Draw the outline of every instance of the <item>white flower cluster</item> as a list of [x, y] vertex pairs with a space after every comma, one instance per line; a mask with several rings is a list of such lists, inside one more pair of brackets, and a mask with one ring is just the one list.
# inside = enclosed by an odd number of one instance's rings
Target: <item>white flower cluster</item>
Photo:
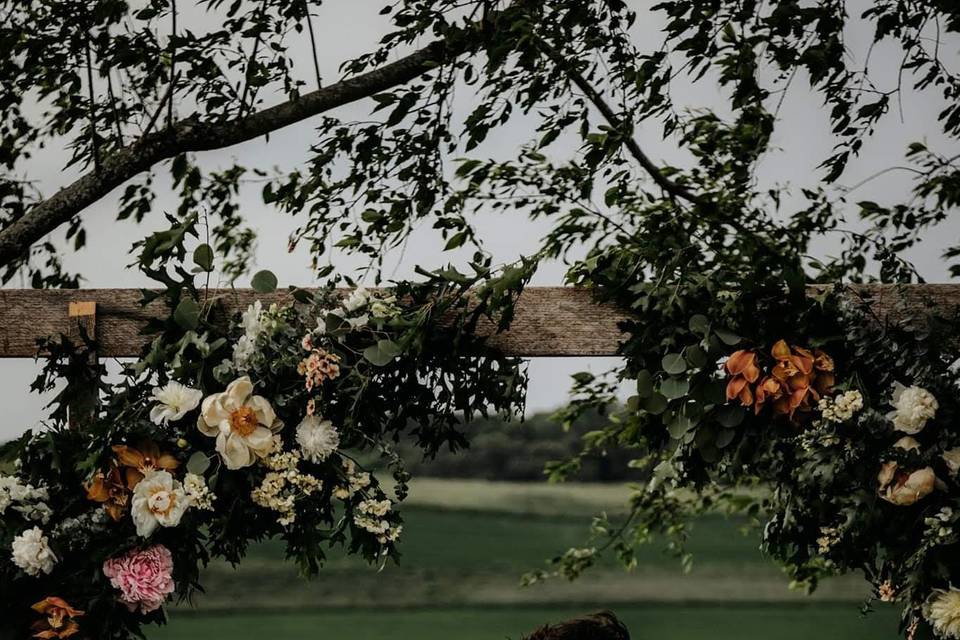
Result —
[[851, 390], [834, 397], [823, 397], [819, 402], [818, 407], [821, 413], [821, 417], [828, 422], [841, 423], [851, 419], [855, 414], [863, 408], [864, 402], [862, 394], [856, 390]]
[[212, 503], [216, 498], [215, 494], [211, 492], [207, 484], [202, 476], [191, 473], [187, 473], [183, 481], [183, 489], [190, 506], [198, 509], [212, 511], [213, 509]]
[[279, 327], [277, 312], [279, 308], [276, 304], [272, 304], [268, 310], [264, 311], [262, 304], [258, 299], [242, 313], [241, 322], [244, 329], [244, 333], [233, 347], [233, 364], [235, 368], [242, 371], [248, 367], [252, 358], [256, 354], [257, 342], [261, 335], [272, 333]]
[[[368, 325], [372, 319], [377, 320], [383, 320], [388, 319], [398, 314], [400, 310], [396, 303], [396, 298], [392, 296], [384, 297], [363, 287], [358, 287], [346, 298], [342, 301], [340, 307], [330, 312], [343, 318], [352, 329], [357, 329]], [[317, 331], [322, 334], [326, 332], [326, 324], [324, 320], [320, 319], [317, 326]]]
[[50, 574], [58, 559], [50, 548], [48, 538], [39, 527], [34, 527], [25, 531], [13, 539], [12, 546], [12, 561], [30, 576], [37, 576], [41, 573]]
[[88, 545], [91, 537], [105, 531], [110, 518], [104, 509], [95, 509], [77, 517], [68, 517], [59, 522], [51, 532], [51, 537], [57, 540], [58, 544], [72, 550], [82, 549]]
[[21, 482], [18, 478], [11, 476], [0, 476], [0, 515], [4, 514], [9, 507], [20, 513], [25, 519], [46, 524], [52, 515], [52, 511], [45, 501], [49, 499], [48, 490], [44, 487], [37, 487]]
[[942, 544], [950, 542], [954, 534], [953, 525], [957, 518], [951, 508], [944, 506], [934, 516], [925, 518], [924, 523], [927, 528], [925, 536], [935, 543]]
[[302, 457], [296, 452], [277, 451], [264, 459], [264, 465], [271, 470], [265, 476], [260, 486], [252, 491], [251, 496], [254, 503], [277, 512], [280, 516], [278, 521], [283, 527], [291, 524], [296, 520], [295, 502], [300, 497], [310, 495], [322, 489], [322, 482], [312, 475], [301, 473], [297, 467]]
[[402, 532], [402, 526], [392, 524], [386, 517], [390, 512], [392, 504], [389, 499], [378, 500], [368, 499], [358, 503], [354, 517], [354, 522], [358, 527], [376, 535], [381, 544], [396, 542]]
[[348, 458], [344, 458], [342, 463], [346, 476], [347, 482], [345, 486], [338, 486], [333, 491], [333, 496], [341, 500], [347, 500], [355, 494], [369, 487], [371, 483], [371, 475], [367, 472], [358, 472], [354, 461]]
[[202, 391], [188, 387], [176, 381], [171, 381], [162, 387], [154, 388], [152, 394], [156, 404], [151, 409], [150, 418], [153, 423], [159, 425], [166, 425], [181, 419], [189, 412], [195, 409], [200, 403], [203, 397]]
[[820, 530], [821, 535], [817, 540], [819, 549], [819, 553], [824, 554], [828, 553], [834, 545], [840, 542], [841, 537], [839, 529], [836, 527], [821, 527]]
[[897, 382], [895, 386], [892, 400], [895, 409], [887, 415], [893, 422], [896, 430], [912, 435], [920, 432], [929, 420], [933, 418], [938, 408], [938, 403], [935, 397], [927, 390], [917, 386], [905, 387]]

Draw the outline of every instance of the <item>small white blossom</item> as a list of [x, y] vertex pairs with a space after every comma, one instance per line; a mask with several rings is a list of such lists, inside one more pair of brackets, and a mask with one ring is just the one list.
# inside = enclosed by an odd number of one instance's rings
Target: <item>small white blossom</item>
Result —
[[887, 415], [893, 422], [896, 430], [912, 435], [920, 432], [929, 420], [933, 418], [938, 408], [938, 402], [930, 392], [917, 386], [905, 387], [897, 383], [894, 388], [893, 399], [894, 410]]
[[37, 576], [41, 573], [50, 574], [58, 559], [49, 547], [48, 539], [39, 527], [33, 527], [16, 536], [12, 543], [12, 556], [13, 562], [30, 576]]
[[159, 425], [165, 425], [181, 419], [189, 412], [197, 408], [203, 397], [202, 391], [188, 387], [176, 381], [171, 381], [162, 387], [153, 389], [153, 397], [157, 404], [151, 409], [150, 418], [153, 423]]
[[366, 306], [370, 300], [370, 295], [367, 289], [363, 287], [357, 287], [342, 303], [342, 307], [348, 312], [354, 312]]
[[189, 473], [184, 477], [183, 484], [183, 488], [190, 506], [202, 510], [213, 510], [212, 504], [216, 497], [209, 489], [203, 477], [196, 474]]
[[863, 396], [858, 390], [851, 390], [832, 398], [830, 397], [825, 397], [820, 400], [818, 405], [822, 418], [828, 422], [841, 423], [851, 419], [855, 413], [861, 410], [864, 405]]
[[321, 462], [326, 459], [338, 449], [340, 443], [338, 431], [329, 420], [322, 419], [316, 416], [308, 415], [298, 426], [296, 432], [296, 439], [304, 458], [312, 462]]

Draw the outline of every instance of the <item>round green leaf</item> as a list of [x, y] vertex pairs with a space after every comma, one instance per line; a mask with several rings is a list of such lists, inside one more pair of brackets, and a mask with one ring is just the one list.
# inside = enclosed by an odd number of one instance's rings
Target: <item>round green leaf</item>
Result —
[[275, 274], [268, 270], [261, 270], [254, 275], [251, 284], [252, 288], [259, 293], [264, 294], [274, 292], [278, 285], [278, 280]]
[[642, 406], [643, 406], [644, 410], [651, 414], [658, 415], [664, 412], [668, 405], [667, 399], [659, 393], [653, 393], [650, 397], [646, 399]]
[[213, 266], [214, 254], [212, 249], [209, 244], [201, 244], [194, 250], [193, 257], [193, 261], [198, 267], [204, 271], [209, 272], [213, 270]]
[[717, 412], [716, 418], [719, 424], [729, 429], [739, 426], [743, 421], [746, 415], [745, 411], [742, 407], [734, 405], [723, 405]]
[[667, 354], [662, 360], [662, 364], [663, 370], [672, 375], [678, 375], [686, 371], [687, 365], [682, 355], [677, 353], [673, 353], [671, 354]]
[[363, 353], [364, 358], [376, 366], [385, 366], [395, 358], [401, 352], [399, 347], [394, 341], [384, 339], [378, 341], [376, 344], [366, 348]]
[[667, 428], [672, 438], [679, 439], [683, 437], [694, 425], [685, 415], [677, 415]]
[[700, 335], [705, 335], [709, 332], [710, 324], [708, 318], [703, 315], [698, 314], [691, 317], [688, 325], [691, 332]]
[[689, 364], [698, 369], [706, 366], [708, 362], [708, 358], [706, 352], [698, 345], [692, 345], [685, 348], [684, 355]]
[[689, 381], [682, 379], [668, 378], [663, 381], [660, 386], [660, 393], [669, 400], [673, 400], [685, 396], [689, 391]]
[[190, 473], [198, 475], [203, 475], [210, 466], [210, 460], [207, 455], [197, 450], [188, 460], [186, 466], [186, 470]]
[[637, 375], [636, 379], [637, 385], [637, 395], [641, 398], [649, 398], [653, 392], [653, 379], [651, 373], [646, 370], [641, 370]]
[[733, 346], [741, 342], [742, 338], [738, 335], [730, 331], [723, 329], [716, 329], [714, 332], [726, 345]]
[[715, 445], [720, 449], [727, 447], [734, 439], [736, 435], [736, 431], [733, 429], [722, 429], [718, 434], [715, 441]]

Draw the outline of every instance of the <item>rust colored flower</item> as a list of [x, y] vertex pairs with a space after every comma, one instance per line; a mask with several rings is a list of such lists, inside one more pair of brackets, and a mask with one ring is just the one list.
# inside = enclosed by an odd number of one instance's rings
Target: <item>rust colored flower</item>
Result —
[[[829, 355], [818, 349], [812, 352], [806, 348], [789, 346], [785, 340], [780, 340], [771, 348], [771, 354], [776, 362], [770, 376], [777, 382], [769, 384], [770, 393], [764, 395], [764, 400], [770, 398], [774, 413], [778, 415], [789, 415], [792, 419], [797, 411], [805, 412], [814, 409], [821, 397], [831, 391], [835, 382], [833, 360]], [[759, 413], [759, 407], [755, 406], [755, 410]]]
[[76, 619], [83, 616], [85, 612], [74, 609], [63, 599], [56, 597], [48, 597], [32, 606], [32, 609], [45, 617], [32, 625], [33, 637], [43, 639], [68, 638], [78, 633], [80, 629]]
[[754, 401], [754, 396], [752, 386], [760, 377], [760, 370], [756, 363], [757, 354], [750, 350], [738, 350], [729, 357], [724, 365], [729, 377], [726, 392], [727, 401], [738, 399], [743, 406], [751, 406]]
[[117, 464], [113, 463], [107, 472], [98, 472], [85, 487], [88, 499], [102, 504], [111, 519], [117, 522], [122, 519], [128, 506], [131, 493], [125, 481], [120, 468]]
[[116, 445], [112, 447], [119, 465], [123, 468], [127, 485], [130, 490], [134, 489], [147, 473], [160, 470], [175, 471], [180, 464], [173, 455], [161, 452], [157, 444], [151, 441], [145, 441], [135, 448], [124, 445]]

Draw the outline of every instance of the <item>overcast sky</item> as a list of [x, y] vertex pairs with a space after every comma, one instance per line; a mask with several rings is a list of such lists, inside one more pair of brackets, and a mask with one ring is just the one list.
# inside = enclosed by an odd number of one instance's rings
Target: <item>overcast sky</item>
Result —
[[[805, 79], [798, 77], [784, 102], [774, 143], [778, 150], [764, 158], [760, 179], [763, 184], [810, 184], [817, 174], [816, 165], [829, 154], [833, 141], [820, 99], [810, 94]], [[118, 196], [115, 192], [84, 212], [90, 246], [78, 253], [65, 256], [68, 267], [84, 274], [86, 287], [132, 287], [150, 285], [137, 271], [126, 269], [130, 244], [144, 236], [151, 226], [115, 222]], [[340, 63], [372, 48], [388, 26], [378, 11], [382, 3], [336, 1], [326, 2], [315, 20], [324, 83], [336, 81]], [[930, 95], [905, 94], [902, 119], [896, 114], [885, 121], [883, 137], [869, 140], [840, 182], [851, 185], [902, 160], [904, 148], [909, 141], [923, 139], [950, 151], [935, 125], [941, 103]], [[310, 285], [313, 281], [305, 248], [287, 253], [287, 237], [298, 221], [264, 206], [260, 200], [261, 184], [248, 184], [241, 193], [241, 208], [260, 234], [256, 268], [270, 268], [283, 284]], [[294, 167], [306, 161], [316, 122], [307, 121], [270, 135], [269, 142], [261, 139], [198, 156], [205, 169], [226, 166], [234, 162], [265, 169]], [[38, 366], [28, 360], [0, 360], [0, 401], [8, 418], [0, 424], [0, 441], [35, 425], [42, 416], [42, 399], [26, 392]], [[515, 215], [490, 215], [477, 223], [488, 249], [500, 263], [534, 252], [547, 223], [529, 221]], [[611, 359], [538, 359], [531, 362], [530, 410], [554, 408], [565, 401], [569, 373], [585, 369], [599, 371], [611, 366]], [[386, 273], [397, 278], [411, 277], [414, 264], [436, 267], [449, 261], [463, 263], [465, 256], [442, 252], [443, 241], [426, 230], [417, 230], [403, 252], [388, 256]], [[52, 145], [35, 156], [26, 170], [48, 195], [77, 176], [64, 168], [66, 153]], [[530, 137], [529, 121], [520, 118], [493, 133], [474, 156], [509, 157]], [[921, 273], [930, 281], [946, 281], [946, 270], [938, 256], [942, 247], [956, 241], [956, 227], [951, 225], [913, 256]], [[910, 188], [906, 174], [890, 173], [857, 189], [855, 200], [895, 201]], [[682, 166], [685, 159], [672, 140], [664, 140], [653, 126], [639, 128], [639, 140], [652, 158]], [[706, 83], [694, 86], [678, 86], [674, 97], [691, 108], [721, 107], [715, 87]], [[880, 46], [872, 53], [871, 64], [883, 89], [896, 83], [897, 51]], [[637, 42], [659, 43], [660, 17], [643, 9], [655, 3], [633, 2], [641, 13], [636, 30]], [[869, 30], [855, 28], [847, 35], [851, 57], [860, 61], [869, 44]], [[538, 272], [533, 285], [561, 285], [564, 268], [562, 264], [547, 264]], [[312, 62], [304, 42], [297, 47], [297, 69], [312, 86]], [[372, 106], [366, 101], [343, 108], [335, 114], [345, 119], [368, 117]], [[474, 99], [469, 88], [461, 86], [455, 99], [460, 111], [468, 110]], [[209, 26], [209, 20], [199, 11], [183, 20], [196, 32]], [[160, 192], [154, 210], [174, 210], [176, 203], [169, 193]], [[351, 273], [360, 263], [337, 255], [333, 262], [341, 272]], [[553, 154], [574, 153], [574, 142], [561, 140]], [[828, 240], [820, 244], [819, 251], [828, 254], [836, 242]], [[956, 56], [955, 42], [943, 57]], [[156, 171], [164, 183], [166, 167]]]

